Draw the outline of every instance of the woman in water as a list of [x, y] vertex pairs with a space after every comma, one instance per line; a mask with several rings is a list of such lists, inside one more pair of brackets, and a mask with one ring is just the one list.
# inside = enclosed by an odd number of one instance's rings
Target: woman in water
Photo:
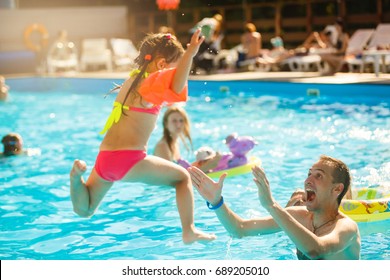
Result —
[[168, 108], [163, 117], [163, 136], [155, 146], [154, 155], [176, 163], [186, 168], [192, 165], [201, 169], [202, 171], [207, 172], [217, 166], [220, 159], [221, 159], [221, 154], [213, 152], [212, 154], [206, 155], [202, 152], [203, 148], [200, 148], [196, 153], [197, 160], [191, 164], [181, 157], [180, 150], [179, 139], [181, 139], [188, 152], [190, 145], [192, 151], [192, 140], [190, 132], [190, 123], [189, 118], [186, 112], [183, 108], [173, 106]]
[[170, 106], [166, 111], [163, 117], [163, 136], [157, 143], [154, 150], [154, 155], [176, 163], [183, 159], [181, 158], [179, 140], [180, 138], [188, 152], [189, 150], [189, 145], [192, 151], [192, 141], [190, 133], [190, 122], [188, 116], [186, 112], [183, 108], [175, 106]]

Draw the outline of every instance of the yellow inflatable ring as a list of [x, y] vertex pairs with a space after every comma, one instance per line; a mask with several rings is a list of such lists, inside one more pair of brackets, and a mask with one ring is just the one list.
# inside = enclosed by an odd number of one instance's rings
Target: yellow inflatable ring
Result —
[[[48, 41], [48, 36], [49, 38], [48, 32], [45, 26], [41, 24], [37, 23], [36, 23], [29, 25], [24, 31], [24, 42], [27, 47], [35, 52], [39, 52], [40, 51], [47, 45]], [[40, 38], [40, 42], [38, 44], [33, 42], [31, 36], [33, 32], [39, 32], [41, 36]]]
[[247, 164], [228, 169], [214, 172], [208, 173], [207, 175], [212, 178], [219, 178], [222, 174], [227, 173], [228, 175], [226, 176], [230, 177], [244, 174], [249, 173], [253, 170], [250, 169], [256, 165], [261, 165], [261, 161], [260, 159], [255, 157], [251, 157], [249, 160], [249, 162]]
[[346, 214], [352, 219], [357, 222], [367, 222], [380, 221], [390, 219], [390, 187], [380, 186], [373, 187], [363, 188], [353, 191], [352, 200], [342, 200], [340, 207], [340, 211]]

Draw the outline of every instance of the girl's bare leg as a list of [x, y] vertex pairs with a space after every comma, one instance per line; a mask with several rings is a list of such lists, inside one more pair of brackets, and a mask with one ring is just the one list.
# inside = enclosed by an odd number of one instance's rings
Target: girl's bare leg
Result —
[[183, 233], [183, 243], [191, 243], [196, 241], [205, 240], [209, 241], [214, 240], [217, 236], [204, 233], [196, 229], [194, 223], [194, 208], [193, 189], [189, 173], [185, 169], [178, 165], [158, 157], [152, 156], [147, 156], [146, 158], [135, 165], [127, 174], [123, 180], [132, 182], [136, 181], [154, 185], [165, 185], [174, 186], [176, 189], [176, 202], [181, 221]]
[[79, 216], [84, 217], [88, 217], [92, 216], [98, 207], [101, 201], [107, 192], [113, 184], [112, 182], [109, 182], [102, 179], [97, 175], [95, 170], [93, 169], [86, 184], [82, 176], [86, 171], [87, 167], [85, 162], [80, 160], [75, 160], [72, 169], [70, 173], [70, 188], [71, 198], [73, 205], [74, 210]]

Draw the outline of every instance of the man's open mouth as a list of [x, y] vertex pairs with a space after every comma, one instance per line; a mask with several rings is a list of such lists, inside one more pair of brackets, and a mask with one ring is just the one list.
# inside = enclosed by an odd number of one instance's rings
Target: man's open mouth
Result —
[[311, 189], [306, 189], [306, 201], [309, 202], [313, 201], [315, 199], [316, 195], [315, 191]]

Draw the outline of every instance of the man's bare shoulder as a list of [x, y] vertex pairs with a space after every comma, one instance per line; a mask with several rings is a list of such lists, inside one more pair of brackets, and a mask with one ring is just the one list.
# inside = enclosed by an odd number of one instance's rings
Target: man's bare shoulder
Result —
[[338, 221], [339, 229], [346, 232], [354, 232], [358, 233], [358, 226], [356, 222], [346, 215], [342, 213], [338, 214], [341, 216], [339, 220]]
[[330, 256], [330, 259], [360, 259], [361, 241], [359, 230], [357, 223], [347, 216], [341, 213], [339, 215], [342, 216], [338, 220], [335, 228], [333, 234], [338, 236], [337, 238], [341, 245], [340, 251], [332, 256]]

